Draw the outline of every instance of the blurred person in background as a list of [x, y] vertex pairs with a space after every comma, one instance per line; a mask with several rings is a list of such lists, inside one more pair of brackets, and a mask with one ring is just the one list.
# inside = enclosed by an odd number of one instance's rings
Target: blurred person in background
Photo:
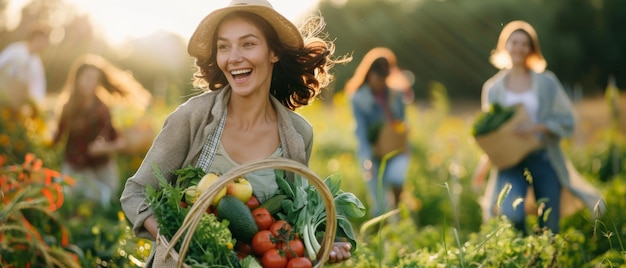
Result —
[[[575, 120], [572, 106], [568, 96], [557, 78], [552, 72], [545, 70], [546, 62], [541, 52], [537, 35], [534, 28], [526, 22], [517, 20], [509, 23], [501, 30], [496, 48], [492, 53], [490, 61], [500, 71], [484, 83], [482, 94], [481, 110], [486, 111], [496, 102], [505, 107], [522, 104], [530, 117], [531, 123], [518, 128], [515, 135], [536, 135], [542, 146], [529, 154], [514, 166], [498, 170], [494, 168], [487, 185], [485, 195], [482, 199], [483, 215], [486, 220], [496, 215], [505, 215], [517, 229], [526, 234], [527, 203], [542, 200], [538, 219], [540, 227], [546, 227], [554, 233], [559, 233], [559, 220], [565, 212], [571, 213], [585, 205], [592, 210], [599, 209], [596, 213], [603, 211], [603, 203], [599, 191], [589, 184], [576, 172], [560, 147], [561, 139], [572, 135], [575, 128]], [[483, 156], [474, 178], [476, 184], [482, 183], [490, 167], [488, 156]], [[498, 194], [509, 184], [511, 188], [497, 208]], [[526, 200], [529, 189], [533, 191], [535, 200]], [[566, 190], [567, 197], [574, 197], [564, 202], [562, 198], [562, 189]], [[532, 179], [528, 180], [527, 171]]]
[[45, 71], [41, 60], [40, 55], [49, 45], [49, 36], [47, 31], [42, 28], [34, 28], [28, 35], [26, 40], [13, 43], [7, 46], [0, 54], [0, 104], [26, 116], [32, 116], [37, 115], [43, 108], [44, 102], [46, 95], [46, 82]]
[[119, 69], [103, 58], [97, 55], [89, 54], [76, 60], [69, 71], [65, 85], [58, 101], [59, 106], [56, 112], [58, 119], [58, 128], [51, 143], [64, 146], [61, 172], [72, 177], [76, 180], [77, 184], [68, 191], [71, 196], [80, 196], [88, 198], [100, 203], [104, 207], [110, 206], [112, 200], [118, 200], [117, 196], [121, 183], [119, 178], [115, 154], [124, 150], [127, 145], [126, 140], [114, 126], [110, 110], [112, 105], [128, 105], [140, 110], [145, 109], [149, 103], [151, 96], [147, 90], [129, 74]]
[[[371, 207], [371, 214], [377, 216], [385, 212], [389, 208], [394, 208], [398, 206], [406, 177], [409, 159], [408, 129], [405, 115], [406, 103], [413, 101], [413, 93], [407, 76], [398, 68], [395, 54], [388, 48], [379, 47], [369, 50], [356, 69], [354, 74], [346, 84], [345, 91], [350, 97], [351, 108], [356, 122], [355, 134], [358, 140], [358, 155], [370, 195], [375, 200]], [[391, 207], [386, 201], [390, 189], [392, 194], [392, 202]]]

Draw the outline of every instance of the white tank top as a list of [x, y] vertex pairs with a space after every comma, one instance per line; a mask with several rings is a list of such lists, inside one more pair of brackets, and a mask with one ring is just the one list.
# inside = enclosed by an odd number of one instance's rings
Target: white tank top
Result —
[[525, 108], [529, 116], [533, 123], [536, 123], [538, 120], [538, 114], [539, 102], [538, 98], [533, 89], [522, 92], [513, 92], [509, 90], [505, 90], [504, 100], [502, 104], [507, 107], [522, 103]]

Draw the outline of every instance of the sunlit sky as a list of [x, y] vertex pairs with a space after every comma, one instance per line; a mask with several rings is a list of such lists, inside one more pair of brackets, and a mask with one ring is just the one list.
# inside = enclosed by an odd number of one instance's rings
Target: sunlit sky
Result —
[[[91, 18], [92, 23], [98, 32], [102, 33], [111, 43], [120, 43], [129, 38], [145, 36], [159, 30], [165, 30], [177, 33], [186, 38], [190, 36], [197, 25], [207, 14], [216, 9], [227, 6], [230, 0], [102, 0], [64, 0], [75, 5], [80, 14], [88, 14]], [[275, 9], [289, 19], [295, 22], [302, 16], [314, 12], [319, 0], [269, 0]], [[9, 22], [15, 25], [19, 22], [19, 16], [21, 8], [32, 0], [10, 0], [8, 8]]]

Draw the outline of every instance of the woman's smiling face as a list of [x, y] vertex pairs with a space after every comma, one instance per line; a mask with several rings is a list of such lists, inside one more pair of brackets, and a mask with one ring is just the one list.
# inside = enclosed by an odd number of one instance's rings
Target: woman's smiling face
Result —
[[234, 17], [230, 17], [222, 21], [217, 31], [217, 48], [216, 59], [219, 67], [226, 77], [232, 89], [234, 94], [245, 96], [257, 92], [268, 92], [271, 84], [272, 72], [274, 63], [278, 61], [278, 57], [269, 48], [266, 38], [256, 25], [238, 15]]
[[96, 89], [101, 82], [101, 78], [102, 79], [100, 70], [99, 70], [94, 67], [88, 66], [83, 69], [78, 73], [77, 82], [77, 87], [76, 92], [83, 97], [87, 97], [94, 96]]
[[521, 30], [517, 30], [512, 33], [509, 37], [506, 43], [506, 49], [511, 57], [511, 61], [514, 66], [518, 66], [525, 65], [528, 57], [532, 51], [532, 46], [530, 36], [525, 32]]

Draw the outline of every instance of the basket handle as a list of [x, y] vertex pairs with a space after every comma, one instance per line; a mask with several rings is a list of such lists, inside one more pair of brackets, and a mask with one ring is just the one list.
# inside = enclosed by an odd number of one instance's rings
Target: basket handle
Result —
[[230, 182], [241, 176], [254, 171], [266, 169], [279, 169], [299, 174], [309, 181], [319, 192], [325, 204], [327, 225], [326, 223], [324, 240], [322, 241], [320, 250], [317, 256], [317, 261], [314, 267], [320, 267], [328, 258], [333, 245], [334, 239], [336, 232], [336, 210], [334, 204], [334, 198], [323, 180], [321, 179], [305, 165], [296, 161], [289, 159], [280, 157], [278, 158], [267, 158], [247, 163], [237, 167], [222, 175], [200, 195], [198, 199], [192, 206], [179, 229], [171, 239], [166, 252], [171, 252], [179, 239], [183, 236], [183, 240], [180, 249], [178, 263], [178, 268], [182, 267], [193, 233], [201, 218], [208, 208], [218, 192]]

